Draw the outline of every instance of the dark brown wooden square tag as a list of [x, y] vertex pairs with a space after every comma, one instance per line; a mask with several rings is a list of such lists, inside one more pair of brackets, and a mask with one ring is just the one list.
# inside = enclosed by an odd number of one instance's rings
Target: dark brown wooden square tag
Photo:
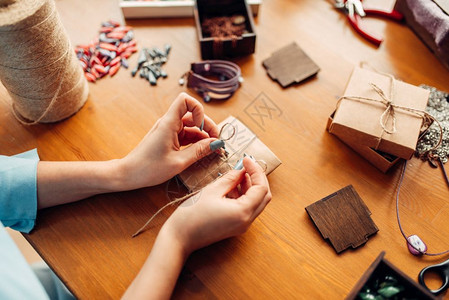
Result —
[[294, 42], [286, 46], [275, 52], [268, 58], [263, 61], [263, 65], [267, 70], [268, 75], [274, 80], [278, 81], [282, 87], [286, 87], [294, 82], [298, 83], [316, 74], [320, 69], [298, 45]]
[[310, 217], [322, 235], [324, 239], [328, 239], [338, 254], [350, 247], [356, 248], [367, 242], [369, 236], [377, 233], [378, 228], [370, 217], [371, 213], [368, 208], [352, 186], [350, 185], [310, 205], [305, 208]]

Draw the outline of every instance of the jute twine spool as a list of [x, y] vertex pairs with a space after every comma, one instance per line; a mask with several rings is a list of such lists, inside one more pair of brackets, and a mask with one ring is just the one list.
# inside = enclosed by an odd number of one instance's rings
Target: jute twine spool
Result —
[[0, 79], [12, 98], [12, 106], [14, 114], [18, 120], [25, 124], [30, 124], [54, 122], [67, 118], [77, 112], [84, 104], [88, 95], [88, 89], [87, 82], [57, 13], [54, 0], [0, 0]]

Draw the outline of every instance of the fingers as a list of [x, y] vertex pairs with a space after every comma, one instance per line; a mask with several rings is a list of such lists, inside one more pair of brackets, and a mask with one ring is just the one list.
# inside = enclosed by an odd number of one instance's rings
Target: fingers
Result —
[[202, 131], [199, 131], [198, 129], [190, 127], [186, 127], [178, 134], [178, 138], [181, 145], [181, 146], [185, 146], [190, 144], [195, 143], [203, 139], [209, 138], [209, 136], [206, 132]]
[[236, 187], [229, 192], [226, 196], [227, 198], [236, 199], [240, 197], [241, 195], [239, 191], [238, 185], [237, 187]]
[[[195, 126], [199, 128], [202, 126], [204, 131], [208, 133], [210, 137], [218, 137], [219, 132], [216, 124], [209, 117], [205, 116], [203, 107], [201, 103], [197, 100], [189, 95], [185, 93], [180, 93], [174, 101], [168, 110], [166, 116], [170, 121], [172, 123], [178, 125], [181, 119], [184, 125], [191, 127]], [[205, 123], [202, 125], [203, 121]]]
[[167, 111], [166, 115], [171, 121], [178, 122], [182, 119], [187, 112], [191, 112], [195, 127], [200, 127], [203, 119], [204, 114], [204, 110], [202, 104], [197, 100], [189, 95], [185, 93], [180, 93], [171, 105]]
[[[199, 140], [192, 144], [188, 147], [181, 150], [177, 153], [183, 163], [183, 170], [189, 166], [200, 159], [212, 153], [209, 144], [215, 140], [214, 138], [204, 138]], [[193, 134], [189, 138], [193, 140], [200, 136]], [[191, 134], [186, 130], [185, 130], [186, 134]], [[199, 131], [198, 134], [202, 134]]]
[[241, 185], [241, 192], [242, 194], [246, 194], [246, 193], [251, 186], [251, 181], [250, 177], [248, 173], [245, 173], [245, 177], [242, 182]]
[[[203, 115], [204, 118], [203, 131], [208, 133], [210, 137], [218, 137], [219, 131], [218, 127], [212, 119], [206, 115]], [[182, 119], [183, 125], [187, 127], [196, 127], [199, 129], [201, 125], [197, 127], [195, 120], [194, 121], [192, 113], [188, 112], [189, 113], [186, 113]]]
[[251, 159], [247, 157], [245, 157], [243, 161], [244, 168], [245, 168], [247, 172], [250, 177], [251, 183], [253, 185], [258, 185], [267, 186], [269, 192], [269, 187], [268, 180], [264, 172], [260, 166], [254, 161]]
[[251, 185], [250, 178], [248, 174], [249, 173], [245, 173], [243, 178], [239, 185], [236, 187], [230, 192], [227, 195], [228, 198], [235, 199], [239, 198], [241, 195], [245, 194]]
[[246, 213], [248, 214], [250, 222], [253, 222], [255, 218], [259, 216], [260, 214], [271, 200], [271, 194], [266, 186], [252, 186], [247, 192], [247, 193], [241, 196], [238, 200], [246, 209]]
[[243, 179], [245, 175], [245, 170], [243, 169], [241, 170], [231, 170], [215, 181], [208, 186], [214, 193], [220, 196], [225, 196], [232, 191], [240, 184]]
[[256, 163], [249, 158], [245, 158], [243, 162], [245, 168], [250, 178], [251, 185], [242, 196], [238, 199], [252, 214], [251, 220], [254, 220], [264, 209], [271, 199], [271, 192], [269, 186], [268, 181], [261, 167]]

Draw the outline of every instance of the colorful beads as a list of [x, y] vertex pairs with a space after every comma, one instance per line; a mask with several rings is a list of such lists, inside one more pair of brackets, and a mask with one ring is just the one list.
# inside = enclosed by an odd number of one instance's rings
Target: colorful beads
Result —
[[99, 36], [90, 43], [86, 45], [76, 45], [75, 50], [76, 54], [85, 73], [85, 76], [88, 81], [93, 82], [109, 74], [111, 77], [116, 74], [121, 66], [128, 68], [129, 64], [127, 60], [133, 53], [137, 52], [136, 41], [132, 39], [135, 37], [131, 26], [122, 26], [117, 22], [111, 20], [103, 23], [99, 31]]

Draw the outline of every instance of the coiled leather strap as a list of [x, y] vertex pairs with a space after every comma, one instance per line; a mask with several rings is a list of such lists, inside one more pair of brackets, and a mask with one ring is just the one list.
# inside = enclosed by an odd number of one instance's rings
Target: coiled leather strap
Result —
[[190, 71], [183, 75], [180, 80], [181, 86], [184, 82], [183, 78], [187, 75], [187, 87], [193, 89], [202, 96], [204, 101], [209, 103], [212, 99], [219, 100], [224, 100], [229, 99], [240, 86], [241, 81], [242, 83], [241, 71], [238, 65], [230, 61], [216, 60], [209, 60], [196, 63], [192, 63]]

